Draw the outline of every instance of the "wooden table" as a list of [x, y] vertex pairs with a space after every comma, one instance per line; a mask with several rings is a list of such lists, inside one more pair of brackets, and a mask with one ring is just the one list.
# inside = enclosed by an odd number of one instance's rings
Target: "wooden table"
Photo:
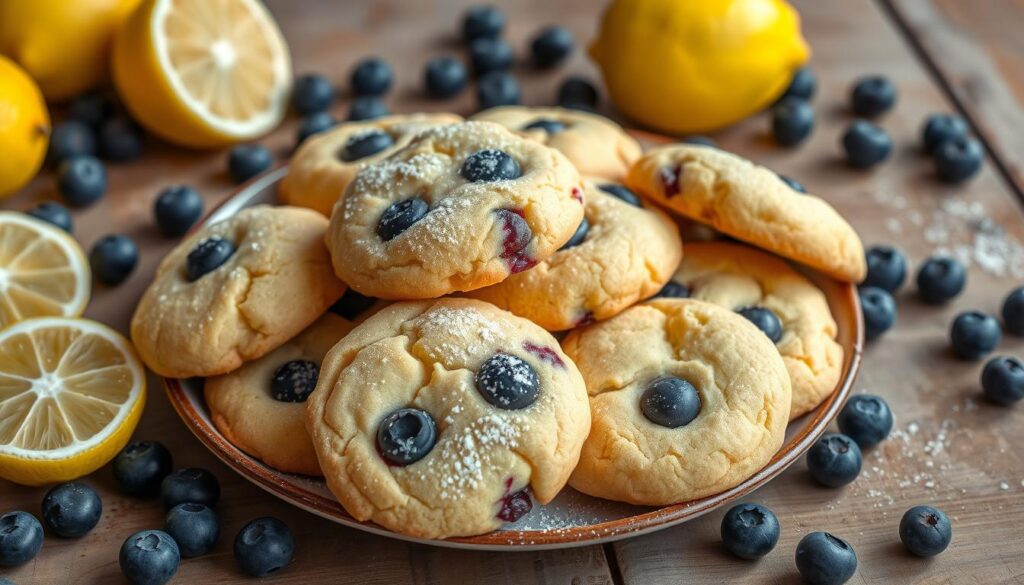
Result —
[[[851, 583], [1024, 583], [1024, 558], [1020, 527], [1024, 520], [1024, 407], [1005, 409], [990, 405], [979, 396], [979, 364], [952, 360], [947, 349], [947, 326], [958, 311], [975, 308], [996, 313], [1004, 293], [1024, 281], [1022, 193], [1024, 186], [1024, 40], [1019, 33], [1024, 7], [1014, 0], [846, 0], [838, 2], [799, 1], [805, 33], [814, 49], [813, 65], [819, 77], [817, 128], [809, 141], [796, 150], [779, 149], [768, 137], [767, 120], [760, 115], [714, 136], [721, 145], [794, 177], [833, 203], [854, 223], [866, 243], [895, 243], [907, 252], [914, 266], [938, 249], [972, 257], [968, 291], [948, 306], [936, 309], [917, 302], [909, 285], [898, 296], [900, 315], [896, 329], [868, 348], [857, 389], [885, 395], [897, 415], [897, 429], [887, 442], [867, 454], [864, 474], [845, 490], [817, 488], [800, 463], [748, 498], [772, 507], [783, 525], [781, 542], [773, 553], [758, 563], [737, 561], [722, 551], [717, 531], [722, 511], [657, 534], [611, 544], [548, 552], [507, 554], [457, 551], [409, 544], [333, 525], [276, 500], [228, 470], [194, 439], [172, 411], [156, 378], [150, 380], [150, 403], [135, 435], [168, 443], [178, 464], [211, 468], [222, 481], [222, 541], [212, 555], [182, 562], [177, 583], [247, 583], [233, 564], [230, 541], [241, 525], [253, 517], [270, 514], [286, 520], [297, 534], [297, 552], [293, 565], [268, 581], [278, 583], [455, 583], [560, 584], [794, 583], [798, 580], [792, 557], [797, 541], [810, 530], [829, 530], [851, 541], [861, 565]], [[269, 4], [290, 43], [296, 72], [320, 71], [343, 85], [352, 62], [370, 53], [383, 56], [396, 67], [398, 84], [387, 100], [394, 111], [445, 110], [472, 113], [472, 92], [445, 103], [425, 101], [420, 93], [422, 66], [430, 56], [460, 51], [453, 34], [467, 0], [394, 0], [364, 1], [270, 0]], [[131, 309], [159, 260], [174, 243], [155, 234], [150, 211], [157, 190], [170, 183], [189, 183], [202, 190], [210, 206], [231, 194], [223, 152], [187, 153], [153, 141], [140, 163], [110, 167], [111, 192], [103, 202], [75, 214], [76, 235], [85, 246], [115, 230], [135, 237], [142, 249], [142, 265], [127, 283], [115, 289], [97, 285], [88, 314], [125, 331]], [[99, 527], [80, 541], [47, 537], [42, 553], [30, 565], [0, 571], [20, 584], [119, 584], [117, 550], [125, 537], [136, 530], [163, 526], [160, 504], [117, 496], [109, 468], [87, 479], [104, 497], [105, 512]], [[885, 73], [899, 85], [900, 104], [881, 121], [896, 143], [893, 159], [872, 173], [849, 170], [841, 162], [837, 139], [850, 118], [845, 106], [851, 80], [865, 73]], [[938, 184], [917, 146], [921, 124], [928, 112], [956, 110], [967, 115], [990, 155], [981, 174], [963, 187]], [[593, 37], [599, 12], [595, 0], [507, 0], [511, 38], [520, 49], [534, 30], [547, 23], [564, 23], [581, 41]], [[954, 541], [948, 552], [930, 561], [909, 557], [898, 544], [897, 527], [902, 511], [917, 503], [934, 503], [953, 517]], [[581, 51], [557, 75], [520, 71], [527, 104], [550, 104], [563, 72], [596, 73]], [[37, 510], [44, 490], [0, 483], [0, 509]], [[23, 209], [55, 194], [51, 179], [41, 178], [3, 208]], [[264, 141], [283, 159], [291, 148], [296, 122], [291, 120]], [[1008, 337], [998, 352], [1022, 355], [1023, 340]], [[334, 107], [343, 118], [348, 97]]]

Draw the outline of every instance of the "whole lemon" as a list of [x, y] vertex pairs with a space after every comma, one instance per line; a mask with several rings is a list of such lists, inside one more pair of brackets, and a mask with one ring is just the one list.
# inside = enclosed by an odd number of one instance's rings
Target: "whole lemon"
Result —
[[48, 101], [60, 101], [72, 98], [105, 82], [109, 77], [109, 61], [113, 36], [118, 26], [137, 4], [139, 0], [0, 0], [0, 54], [6, 55], [16, 62], [36, 80]]
[[674, 134], [709, 131], [731, 124], [767, 106], [784, 91], [794, 71], [809, 59], [809, 47], [801, 35], [798, 13], [783, 0], [613, 0], [603, 16], [598, 37], [590, 47], [590, 54], [600, 67], [612, 101], [626, 115], [647, 126]]
[[10, 196], [32, 179], [40, 168], [46, 153], [50, 128], [50, 120], [42, 94], [31, 78], [20, 68], [7, 58], [0, 56], [0, 198]]

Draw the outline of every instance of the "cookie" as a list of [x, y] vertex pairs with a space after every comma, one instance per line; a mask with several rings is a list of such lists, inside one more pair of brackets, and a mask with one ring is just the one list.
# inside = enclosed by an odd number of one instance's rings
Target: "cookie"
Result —
[[467, 294], [471, 297], [487, 301], [528, 319], [551, 331], [563, 330], [612, 317], [637, 302], [656, 294], [672, 276], [684, 252], [676, 225], [660, 209], [638, 207], [639, 201], [621, 185], [587, 180], [585, 184], [585, 217], [573, 237], [556, 253], [530, 270], [512, 276], [497, 284]]
[[420, 130], [461, 121], [461, 117], [453, 113], [393, 115], [366, 121], [346, 122], [306, 140], [292, 157], [287, 174], [280, 184], [278, 194], [281, 201], [285, 204], [311, 208], [329, 217], [335, 204], [361, 167], [385, 158], [408, 143]]
[[385, 159], [362, 169], [348, 188], [332, 216], [327, 238], [336, 274], [351, 287], [368, 296], [395, 300], [435, 298], [456, 291], [469, 291], [499, 282], [548, 258], [570, 238], [583, 217], [582, 181], [573, 165], [560, 152], [514, 134], [499, 125], [485, 122], [468, 122], [424, 130], [405, 147]]
[[642, 195], [689, 218], [705, 223], [725, 234], [809, 266], [837, 279], [850, 282], [860, 282], [866, 274], [866, 262], [862, 244], [856, 232], [828, 203], [817, 197], [796, 192], [775, 173], [728, 152], [703, 146], [671, 145], [648, 152], [632, 167], [626, 180], [627, 185]]
[[771, 255], [744, 245], [724, 242], [688, 243], [685, 257], [673, 279], [690, 298], [710, 302], [752, 317], [770, 333], [789, 373], [792, 386], [792, 405], [789, 416], [794, 419], [814, 409], [834, 390], [839, 380], [843, 361], [843, 348], [836, 340], [837, 328], [824, 295], [815, 285], [783, 261]]
[[396, 303], [384, 309], [354, 329], [325, 357], [318, 384], [307, 405], [307, 425], [329, 488], [353, 518], [372, 521], [388, 529], [421, 538], [441, 538], [486, 533], [529, 512], [533, 500], [546, 504], [561, 490], [575, 465], [591, 424], [586, 393], [579, 372], [548, 333], [532, 323], [486, 303], [468, 299], [447, 298], [442, 300]]
[[140, 355], [150, 369], [163, 376], [182, 378], [223, 374], [264, 355], [305, 329], [341, 296], [346, 287], [330, 269], [330, 257], [323, 241], [328, 219], [311, 210], [293, 207], [256, 206], [242, 211], [229, 219], [204, 227], [178, 245], [158, 266], [154, 279], [140, 300], [131, 321], [131, 337]]
[[643, 154], [640, 145], [617, 124], [606, 117], [579, 110], [555, 107], [545, 108], [535, 108], [519, 106], [503, 106], [485, 110], [471, 119], [497, 123], [560, 151], [577, 167], [581, 174], [616, 181], [623, 180], [631, 166]]
[[573, 331], [563, 342], [563, 349], [578, 364], [590, 396], [592, 428], [569, 484], [577, 490], [597, 497], [643, 505], [664, 505], [702, 498], [736, 486], [766, 465], [783, 443], [791, 400], [790, 381], [781, 356], [764, 334], [743, 317], [716, 305], [688, 299], [656, 299], [631, 308], [612, 319]]

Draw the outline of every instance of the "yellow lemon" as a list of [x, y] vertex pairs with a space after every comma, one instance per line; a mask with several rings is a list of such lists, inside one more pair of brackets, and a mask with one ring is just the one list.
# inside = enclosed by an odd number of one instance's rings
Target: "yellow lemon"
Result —
[[103, 83], [109, 76], [109, 61], [112, 39], [117, 28], [139, 0], [0, 0], [0, 53], [7, 55], [20, 64], [36, 81], [48, 100], [59, 101], [74, 97]]
[[799, 15], [784, 0], [614, 0], [604, 14], [598, 37], [590, 47], [590, 54], [600, 67], [611, 99], [624, 114], [643, 124], [662, 131], [676, 134], [711, 130], [731, 124], [767, 106], [784, 91], [794, 71], [809, 58], [809, 47], [800, 34]]
[[113, 63], [114, 80], [121, 98], [137, 120], [155, 133], [174, 143], [191, 147], [213, 147], [255, 139], [277, 126], [285, 114], [292, 75], [288, 49], [277, 25], [260, 0], [144, 0], [121, 29], [115, 40]]
[[138, 422], [144, 407], [146, 391], [145, 371], [130, 342], [121, 335], [105, 326], [90, 320], [70, 318], [39, 318], [24, 321], [0, 331], [0, 478], [27, 485], [40, 485], [71, 480], [91, 473], [113, 458], [127, 443]]
[[32, 179], [40, 168], [46, 153], [50, 128], [50, 121], [43, 97], [38, 88], [29, 76], [9, 59], [0, 56], [0, 199], [11, 195]]

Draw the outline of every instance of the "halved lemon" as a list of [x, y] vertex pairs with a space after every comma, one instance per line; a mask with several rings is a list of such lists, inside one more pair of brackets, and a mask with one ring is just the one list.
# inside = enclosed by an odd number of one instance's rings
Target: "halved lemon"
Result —
[[71, 480], [91, 473], [113, 458], [127, 443], [143, 411], [146, 385], [145, 371], [130, 342], [120, 334], [99, 323], [83, 319], [52, 317], [27, 320], [0, 331], [0, 478], [27, 485], [38, 485]]
[[289, 53], [282, 34], [264, 5], [258, 0], [144, 0], [119, 30], [114, 42], [113, 67], [114, 80], [121, 98], [138, 121], [171, 142], [190, 147], [214, 147], [253, 139], [268, 132], [278, 125], [286, 112], [292, 77]]
[[87, 261], [78, 243], [65, 232], [49, 224], [20, 213], [0, 211], [0, 329], [28, 318], [46, 316], [78, 316], [82, 314], [89, 299], [91, 283], [91, 272]]

